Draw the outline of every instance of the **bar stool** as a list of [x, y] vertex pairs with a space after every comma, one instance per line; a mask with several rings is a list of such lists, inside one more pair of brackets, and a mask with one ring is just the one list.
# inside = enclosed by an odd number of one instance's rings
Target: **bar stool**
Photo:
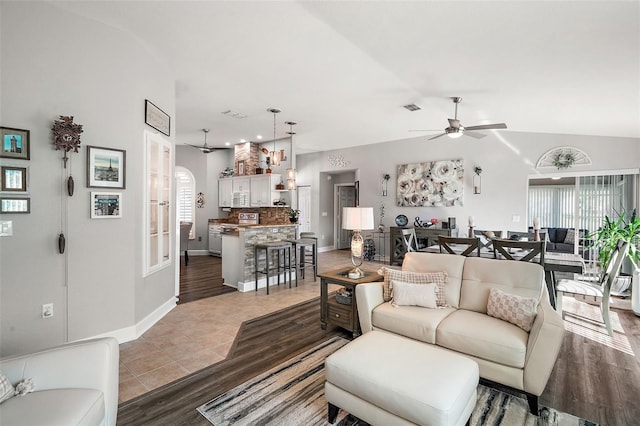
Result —
[[[266, 284], [267, 294], [269, 294], [269, 281], [271, 271], [275, 270], [277, 277], [277, 284], [280, 285], [281, 254], [282, 256], [282, 268], [284, 272], [284, 279], [286, 284], [286, 272], [289, 271], [289, 288], [291, 288], [292, 275], [291, 256], [292, 243], [285, 241], [275, 241], [260, 243], [254, 245], [254, 261], [255, 283], [255, 291], [258, 291], [258, 273], [266, 274]], [[265, 254], [265, 267], [262, 271], [258, 267], [259, 252], [262, 250]], [[275, 264], [271, 264], [274, 259], [275, 256]]]
[[[317, 239], [313, 233], [301, 233], [301, 238], [296, 240], [286, 240], [293, 244], [294, 248], [294, 257], [296, 268], [296, 287], [297, 285], [297, 273], [300, 269], [301, 276], [304, 280], [305, 276], [305, 268], [312, 265], [314, 277], [314, 283], [317, 279]], [[310, 236], [303, 237], [305, 234]], [[299, 262], [298, 259], [298, 253], [299, 255]]]

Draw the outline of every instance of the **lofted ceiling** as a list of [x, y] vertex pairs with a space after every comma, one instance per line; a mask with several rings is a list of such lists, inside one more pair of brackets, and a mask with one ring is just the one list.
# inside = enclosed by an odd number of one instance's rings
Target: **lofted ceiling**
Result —
[[[266, 109], [274, 107], [283, 110], [277, 117], [276, 138], [287, 137], [285, 121], [297, 121], [295, 142], [298, 154], [422, 136], [408, 129], [444, 129], [455, 111], [450, 96], [462, 96], [457, 117], [466, 125], [506, 122], [509, 131], [629, 137], [640, 138], [640, 3], [636, 1], [310, 1], [306, 2], [236, 1], [54, 1], [50, 3], [130, 33], [170, 67], [176, 78], [176, 143], [203, 144], [202, 128], [209, 128], [208, 146], [223, 147], [225, 142], [236, 143], [243, 139], [256, 141], [259, 133], [265, 141], [273, 140], [273, 117]], [[414, 103], [422, 108], [412, 113], [401, 106]], [[440, 143], [426, 139], [439, 132], [425, 132], [425, 143]]]

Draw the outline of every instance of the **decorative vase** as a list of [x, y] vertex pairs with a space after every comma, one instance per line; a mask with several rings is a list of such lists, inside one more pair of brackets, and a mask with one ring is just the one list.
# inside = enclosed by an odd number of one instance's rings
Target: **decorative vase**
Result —
[[271, 174], [272, 172], [273, 171], [269, 168], [266, 169], [266, 174]]
[[632, 279], [632, 295], [631, 293], [632, 301], [632, 309], [635, 315], [640, 316], [640, 269], [636, 269], [633, 274]]
[[289, 219], [291, 223], [296, 223], [298, 222], [298, 218], [297, 217], [293, 218], [295, 217], [290, 217]]
[[260, 167], [259, 167], [255, 169], [255, 174], [263, 174], [264, 171], [265, 170]]

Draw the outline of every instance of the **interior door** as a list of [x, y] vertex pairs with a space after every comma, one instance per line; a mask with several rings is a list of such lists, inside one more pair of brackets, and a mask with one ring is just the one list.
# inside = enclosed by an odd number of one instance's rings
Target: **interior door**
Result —
[[299, 232], [311, 232], [311, 186], [298, 186], [297, 189], [297, 207], [300, 211], [299, 218]]
[[356, 207], [356, 190], [354, 185], [350, 185], [348, 186], [337, 186], [336, 215], [336, 232], [338, 236], [337, 240], [336, 249], [342, 249], [349, 248], [351, 239], [351, 231], [342, 229], [342, 211], [344, 207]]

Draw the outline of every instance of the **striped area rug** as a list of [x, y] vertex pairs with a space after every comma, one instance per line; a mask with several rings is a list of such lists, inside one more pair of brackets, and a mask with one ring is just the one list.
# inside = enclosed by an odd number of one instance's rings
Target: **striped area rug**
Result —
[[[272, 425], [287, 426], [330, 425], [327, 421], [327, 404], [324, 398], [324, 359], [349, 342], [345, 339], [336, 337], [309, 350], [246, 382], [201, 406], [197, 410], [215, 426]], [[478, 401], [471, 418], [471, 426], [597, 426], [597, 424], [545, 407], [541, 407], [541, 417], [530, 415], [526, 400], [503, 392], [480, 385], [478, 389]], [[337, 421], [338, 426], [367, 426], [365, 422], [340, 410]]]

